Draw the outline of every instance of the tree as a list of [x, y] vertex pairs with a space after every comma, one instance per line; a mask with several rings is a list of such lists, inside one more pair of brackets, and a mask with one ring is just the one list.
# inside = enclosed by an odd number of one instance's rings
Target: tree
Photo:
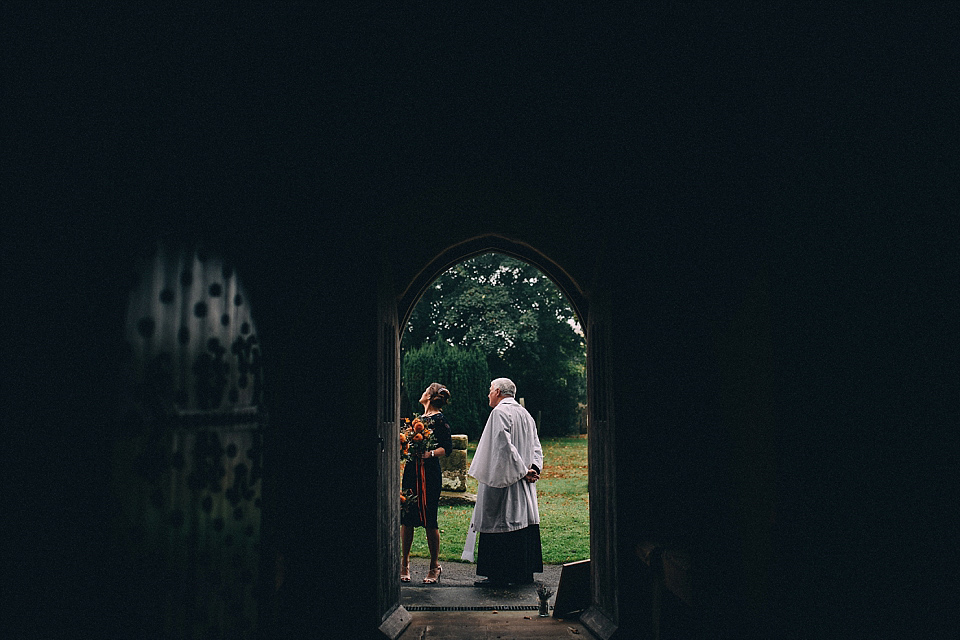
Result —
[[429, 341], [443, 342], [463, 348], [478, 348], [485, 356], [492, 377], [508, 376], [518, 384], [518, 396], [524, 398], [527, 407], [539, 422], [543, 434], [563, 434], [575, 431], [579, 424], [578, 406], [585, 402], [585, 343], [576, 317], [559, 289], [534, 266], [501, 254], [489, 253], [459, 263], [440, 276], [425, 293], [414, 310], [404, 334], [403, 345], [404, 350], [415, 349]]
[[402, 365], [402, 380], [405, 402], [415, 411], [420, 412], [419, 400], [424, 389], [433, 382], [440, 382], [451, 390], [451, 402], [442, 410], [456, 433], [465, 433], [472, 439], [478, 439], [487, 416], [487, 402], [482, 390], [488, 388], [490, 377], [485, 355], [477, 348], [463, 349], [441, 340], [427, 343], [404, 354]]

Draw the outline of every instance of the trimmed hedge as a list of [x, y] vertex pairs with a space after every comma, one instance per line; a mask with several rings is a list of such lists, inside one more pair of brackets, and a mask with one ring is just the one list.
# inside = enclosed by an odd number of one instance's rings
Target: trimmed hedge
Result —
[[408, 417], [410, 413], [421, 413], [422, 409], [419, 400], [425, 388], [435, 381], [446, 386], [451, 393], [451, 401], [443, 410], [454, 433], [465, 433], [473, 440], [479, 438], [489, 412], [487, 397], [491, 378], [486, 358], [478, 348], [464, 349], [450, 345], [443, 341], [429, 342], [421, 347], [407, 352], [404, 356], [402, 366], [402, 384], [405, 403], [402, 409]]

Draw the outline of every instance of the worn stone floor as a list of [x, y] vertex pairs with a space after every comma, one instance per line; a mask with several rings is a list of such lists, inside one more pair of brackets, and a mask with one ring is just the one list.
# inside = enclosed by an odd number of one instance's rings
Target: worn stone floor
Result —
[[[411, 614], [413, 620], [398, 640], [492, 639], [543, 640], [561, 638], [584, 638], [593, 640], [593, 636], [575, 619], [560, 619], [552, 617], [539, 617], [537, 609], [538, 601], [534, 584], [493, 589], [473, 586], [476, 579], [475, 565], [467, 563], [444, 563], [440, 583], [436, 585], [423, 585], [422, 580], [427, 573], [428, 560], [420, 558], [411, 558], [411, 582], [401, 586], [401, 603]], [[561, 566], [544, 566], [544, 573], [533, 576], [555, 592], [549, 602], [553, 604], [560, 577]]]

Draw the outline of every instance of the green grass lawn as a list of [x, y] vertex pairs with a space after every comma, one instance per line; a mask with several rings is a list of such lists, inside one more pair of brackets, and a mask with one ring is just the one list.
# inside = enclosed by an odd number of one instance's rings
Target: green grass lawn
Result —
[[[544, 452], [544, 473], [537, 485], [538, 499], [541, 521], [541, 536], [544, 563], [549, 564], [560, 564], [589, 558], [589, 509], [587, 473], [587, 440], [585, 435], [559, 438], [544, 438], [541, 442]], [[472, 506], [441, 506], [438, 517], [441, 530], [440, 560], [445, 561], [460, 561], [467, 530], [472, 512]], [[417, 529], [411, 555], [421, 557], [429, 557], [422, 529]], [[477, 487], [476, 479], [467, 476], [467, 492], [476, 493]], [[472, 441], [468, 446], [468, 466], [477, 445]]]

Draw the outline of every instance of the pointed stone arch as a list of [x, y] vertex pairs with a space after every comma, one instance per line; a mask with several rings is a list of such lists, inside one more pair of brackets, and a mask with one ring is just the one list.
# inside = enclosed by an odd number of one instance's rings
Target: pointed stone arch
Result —
[[416, 274], [399, 296], [397, 306], [401, 327], [405, 325], [419, 299], [428, 286], [441, 274], [454, 265], [474, 256], [491, 252], [502, 253], [524, 261], [536, 267], [556, 284], [564, 294], [576, 313], [582, 326], [586, 326], [588, 307], [587, 299], [581, 286], [559, 265], [529, 244], [498, 234], [487, 234], [454, 244], [442, 251]]
[[[442, 250], [419, 270], [394, 297], [382, 290], [380, 294], [380, 325], [389, 324], [398, 332], [405, 326], [422, 294], [439, 275], [459, 262], [484, 253], [497, 252], [522, 260], [536, 267], [563, 292], [585, 330], [587, 341], [588, 431], [588, 456], [590, 504], [591, 576], [592, 583], [591, 606], [583, 615], [583, 622], [596, 636], [605, 640], [614, 636], [618, 627], [618, 540], [616, 520], [616, 487], [615, 422], [609, 382], [609, 317], [594, 300], [590, 299], [585, 290], [562, 266], [530, 244], [499, 233], [490, 233], [461, 241]], [[410, 622], [409, 614], [398, 604], [385, 607], [384, 626], [380, 628], [388, 636], [396, 637]], [[399, 406], [393, 400], [399, 392], [399, 377], [392, 383], [396, 388], [380, 387], [380, 406]], [[387, 349], [393, 359], [380, 358], [381, 378], [386, 370], [395, 371], [399, 369], [399, 349]], [[394, 519], [380, 516], [386, 537], [399, 535], [399, 528]], [[382, 487], [384, 495], [395, 495], [399, 489], [397, 474], [387, 473], [380, 476], [397, 486]], [[394, 572], [379, 576], [380, 581], [396, 582]], [[392, 568], [398, 561], [384, 565]], [[385, 585], [385, 592], [392, 593]]]

